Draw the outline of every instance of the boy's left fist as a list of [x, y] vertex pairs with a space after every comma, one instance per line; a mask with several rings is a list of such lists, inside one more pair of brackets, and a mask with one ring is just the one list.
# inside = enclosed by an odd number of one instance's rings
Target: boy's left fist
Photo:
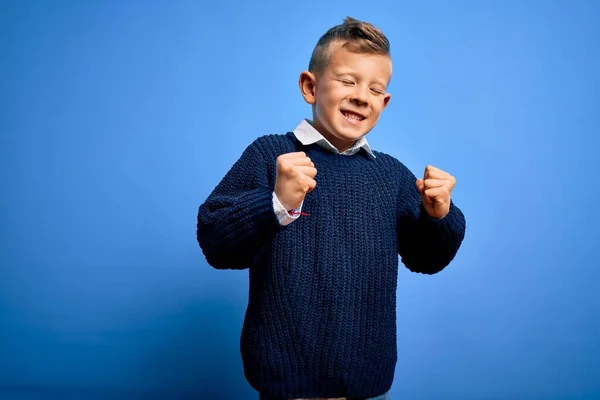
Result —
[[423, 179], [416, 180], [416, 186], [420, 194], [424, 208], [431, 217], [436, 218], [442, 218], [449, 214], [451, 194], [457, 180], [451, 175], [435, 167], [428, 165], [425, 170]]

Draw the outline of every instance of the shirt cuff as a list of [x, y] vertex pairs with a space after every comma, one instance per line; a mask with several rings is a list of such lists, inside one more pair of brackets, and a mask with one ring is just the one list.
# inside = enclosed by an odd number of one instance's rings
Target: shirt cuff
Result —
[[300, 212], [302, 208], [302, 204], [296, 209], [292, 210], [294, 214], [290, 216], [290, 214], [281, 203], [274, 191], [272, 195], [273, 197], [273, 203], [274, 211], [280, 224], [284, 226], [288, 225], [294, 221], [300, 216]]

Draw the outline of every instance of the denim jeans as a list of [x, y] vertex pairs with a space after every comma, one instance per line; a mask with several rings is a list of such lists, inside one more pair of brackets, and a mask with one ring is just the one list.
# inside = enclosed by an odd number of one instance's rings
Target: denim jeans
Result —
[[[360, 399], [355, 399], [358, 400], [390, 400], [390, 393], [388, 392], [382, 395], [370, 398]], [[268, 400], [264, 397], [259, 395], [259, 400]], [[309, 399], [293, 399], [296, 400], [311, 400]]]
[[367, 399], [365, 400], [390, 400], [390, 391], [379, 396]]

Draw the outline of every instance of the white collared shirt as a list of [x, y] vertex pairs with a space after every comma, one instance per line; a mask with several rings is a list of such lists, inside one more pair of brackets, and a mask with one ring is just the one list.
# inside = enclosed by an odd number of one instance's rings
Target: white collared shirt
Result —
[[352, 155], [358, 152], [362, 147], [373, 157], [375, 157], [365, 137], [361, 137], [351, 148], [341, 153], [339, 152], [337, 148], [330, 143], [321, 133], [314, 128], [311, 121], [305, 118], [296, 128], [293, 132], [297, 139], [304, 145], [308, 145], [316, 143], [322, 147], [336, 154], [348, 155]]
[[[296, 138], [304, 145], [317, 144], [323, 148], [334, 153], [344, 155], [352, 155], [363, 149], [369, 153], [373, 158], [375, 156], [365, 137], [361, 137], [351, 148], [340, 153], [338, 149], [334, 146], [316, 129], [312, 125], [308, 119], [304, 119], [293, 131]], [[303, 202], [297, 209], [292, 210], [294, 214], [290, 214], [281, 203], [273, 191], [273, 203], [275, 213], [281, 225], [288, 225], [299, 217]]]

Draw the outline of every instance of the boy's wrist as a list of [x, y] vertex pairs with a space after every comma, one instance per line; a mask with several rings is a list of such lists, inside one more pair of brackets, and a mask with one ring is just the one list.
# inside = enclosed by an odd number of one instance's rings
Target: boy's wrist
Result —
[[274, 211], [280, 224], [284, 226], [288, 225], [295, 220], [302, 214], [301, 212], [302, 204], [297, 208], [289, 210], [282, 204], [280, 200], [275, 191], [273, 191], [273, 203]]

